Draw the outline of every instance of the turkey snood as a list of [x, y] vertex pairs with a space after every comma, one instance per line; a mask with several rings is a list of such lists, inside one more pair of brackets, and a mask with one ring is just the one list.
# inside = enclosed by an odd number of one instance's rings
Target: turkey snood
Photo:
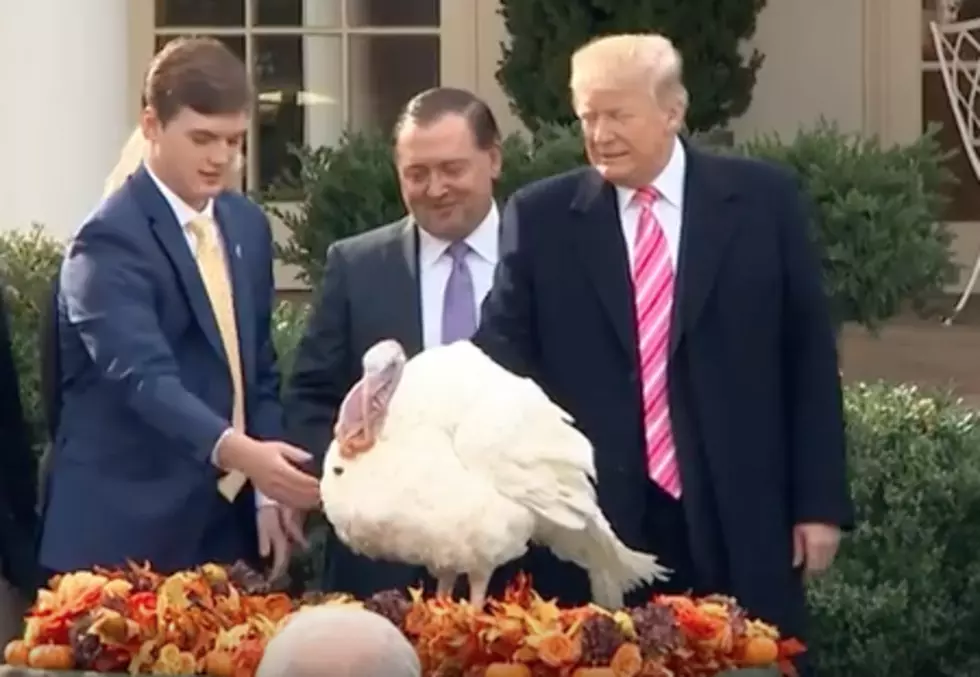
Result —
[[374, 443], [382, 429], [391, 399], [400, 380], [407, 357], [400, 345], [393, 341], [383, 341], [371, 348], [363, 357], [363, 376], [351, 389], [341, 404], [335, 429], [335, 436], [345, 455], [351, 456], [369, 449]]

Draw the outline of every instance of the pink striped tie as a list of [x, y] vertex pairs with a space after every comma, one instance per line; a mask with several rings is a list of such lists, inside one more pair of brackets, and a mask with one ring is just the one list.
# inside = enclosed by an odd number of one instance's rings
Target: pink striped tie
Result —
[[641, 207], [635, 243], [633, 275], [639, 351], [643, 386], [644, 420], [647, 448], [647, 465], [650, 478], [674, 498], [681, 495], [681, 480], [677, 463], [669, 413], [667, 369], [674, 281], [673, 266], [664, 232], [653, 212], [653, 204], [659, 196], [654, 189], [647, 187], [637, 191], [633, 200]]

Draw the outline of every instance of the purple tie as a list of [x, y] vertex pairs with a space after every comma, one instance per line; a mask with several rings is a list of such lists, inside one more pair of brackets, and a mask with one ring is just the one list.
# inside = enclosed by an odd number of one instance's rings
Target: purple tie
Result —
[[451, 258], [452, 268], [444, 291], [442, 324], [442, 343], [448, 344], [458, 340], [467, 340], [471, 338], [476, 329], [476, 307], [473, 282], [469, 267], [466, 262], [466, 255], [471, 249], [466, 242], [456, 241], [445, 252]]

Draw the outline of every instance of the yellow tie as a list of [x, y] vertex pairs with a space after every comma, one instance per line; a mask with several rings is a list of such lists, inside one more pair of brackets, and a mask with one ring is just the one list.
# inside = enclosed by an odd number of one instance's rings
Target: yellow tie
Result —
[[[232, 426], [238, 432], [245, 433], [245, 419], [244, 396], [238, 333], [228, 269], [219, 237], [217, 224], [209, 217], [201, 216], [188, 223], [188, 229], [195, 237], [195, 256], [198, 266], [224, 346], [230, 370], [234, 393], [232, 417]], [[219, 483], [219, 489], [228, 501], [233, 501], [247, 480], [240, 472], [233, 472], [224, 476]]]

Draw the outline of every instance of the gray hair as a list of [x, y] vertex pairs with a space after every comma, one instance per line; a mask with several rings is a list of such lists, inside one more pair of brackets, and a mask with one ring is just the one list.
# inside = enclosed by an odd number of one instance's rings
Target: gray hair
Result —
[[683, 60], [680, 53], [669, 39], [662, 35], [652, 33], [648, 34], [622, 34], [599, 37], [578, 48], [571, 57], [569, 85], [574, 98], [577, 91], [598, 85], [607, 86], [611, 84], [644, 84], [659, 103], [676, 102], [685, 113], [689, 103], [689, 95], [683, 83]]
[[327, 606], [304, 608], [287, 622], [277, 635], [269, 641], [255, 677], [421, 677], [421, 668], [417, 653], [397, 627], [380, 615], [354, 606]]

